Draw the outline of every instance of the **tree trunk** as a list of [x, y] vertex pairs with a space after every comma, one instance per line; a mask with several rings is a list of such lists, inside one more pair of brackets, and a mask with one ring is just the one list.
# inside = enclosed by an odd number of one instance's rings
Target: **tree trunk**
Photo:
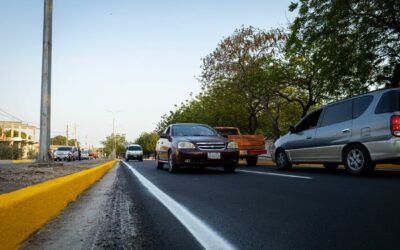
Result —
[[272, 133], [274, 137], [274, 140], [278, 139], [280, 137], [281, 133], [281, 132], [278, 125], [277, 121], [275, 120], [273, 115], [271, 111], [268, 106], [268, 104], [263, 97], [262, 103], [264, 110], [264, 111], [271, 122], [272, 126]]
[[396, 88], [396, 87], [400, 87], [400, 64], [396, 64], [395, 69], [394, 67], [393, 75], [391, 80], [390, 85], [389, 87]]
[[248, 120], [248, 130], [249, 134], [254, 134], [258, 126], [257, 116], [253, 113], [249, 115]]

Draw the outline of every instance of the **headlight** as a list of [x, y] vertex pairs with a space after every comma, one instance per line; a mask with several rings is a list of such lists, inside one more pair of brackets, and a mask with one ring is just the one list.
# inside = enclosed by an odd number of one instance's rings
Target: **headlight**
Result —
[[178, 148], [181, 149], [191, 149], [195, 148], [194, 144], [190, 142], [179, 142], [178, 144]]
[[238, 149], [238, 144], [235, 142], [229, 142], [227, 146], [228, 149]]

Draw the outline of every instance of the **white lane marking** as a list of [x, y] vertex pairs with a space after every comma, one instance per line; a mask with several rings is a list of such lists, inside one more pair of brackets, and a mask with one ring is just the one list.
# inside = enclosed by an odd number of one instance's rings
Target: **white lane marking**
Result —
[[196, 239], [205, 249], [236, 249], [233, 245], [223, 238], [214, 230], [207, 225], [196, 216], [190, 212], [187, 208], [177, 202], [157, 187], [131, 166], [125, 162], [121, 160], [128, 168], [150, 192], [183, 224], [186, 228]]
[[236, 170], [237, 172], [241, 172], [257, 174], [269, 175], [285, 177], [295, 178], [306, 179], [313, 179], [312, 177], [304, 176], [293, 175], [283, 174], [274, 173], [266, 172], [255, 171], [241, 170]]

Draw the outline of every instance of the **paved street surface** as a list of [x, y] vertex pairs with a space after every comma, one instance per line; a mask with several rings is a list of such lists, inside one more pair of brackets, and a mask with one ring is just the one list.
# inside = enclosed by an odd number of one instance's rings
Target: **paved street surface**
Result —
[[[235, 174], [226, 174], [220, 169], [183, 169], [180, 173], [170, 174], [166, 169], [157, 171], [154, 161], [135, 162], [123, 163], [108, 173], [102, 180], [94, 185], [56, 219], [30, 239], [23, 247], [30, 249], [68, 249], [72, 245], [74, 249], [100, 248], [127, 249], [199, 249], [203, 248], [274, 249], [399, 249], [400, 217], [400, 171], [378, 171], [368, 177], [350, 177], [342, 170], [331, 172], [321, 168], [296, 168], [288, 172], [278, 171], [269, 166], [239, 167]], [[95, 196], [102, 201], [94, 201]]]

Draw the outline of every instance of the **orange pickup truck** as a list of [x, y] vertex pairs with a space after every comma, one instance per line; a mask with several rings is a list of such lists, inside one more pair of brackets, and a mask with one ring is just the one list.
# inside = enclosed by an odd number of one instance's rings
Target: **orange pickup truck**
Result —
[[223, 136], [237, 143], [240, 151], [240, 159], [246, 159], [247, 165], [256, 165], [258, 160], [258, 156], [267, 153], [265, 146], [265, 140], [264, 136], [260, 135], [242, 135], [239, 129], [235, 127], [215, 127], [216, 130]]

